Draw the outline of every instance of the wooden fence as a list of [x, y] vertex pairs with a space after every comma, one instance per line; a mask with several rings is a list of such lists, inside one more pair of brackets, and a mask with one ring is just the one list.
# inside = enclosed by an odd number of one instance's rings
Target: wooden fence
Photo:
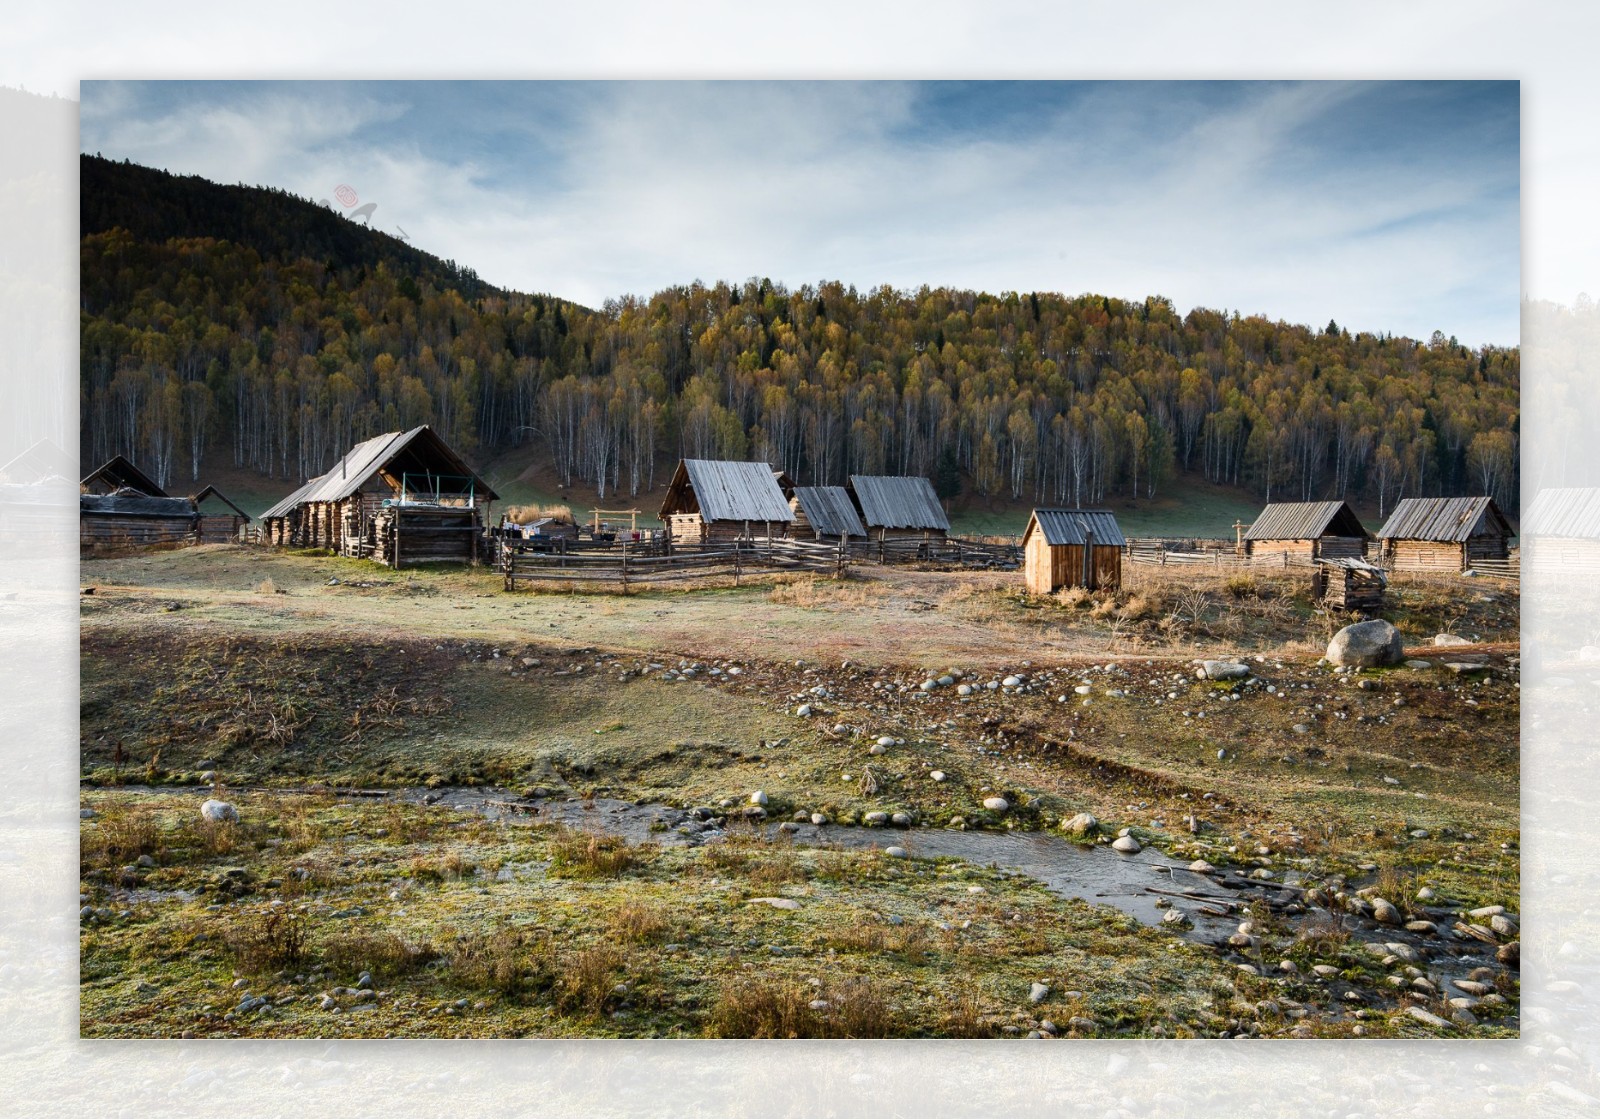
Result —
[[669, 554], [649, 542], [620, 542], [610, 549], [582, 549], [565, 552], [548, 552], [511, 548], [503, 548], [501, 568], [506, 590], [515, 590], [519, 582], [553, 582], [615, 584], [626, 590], [629, 586], [731, 576], [736, 586], [745, 573], [780, 571], [806, 571], [833, 576], [842, 575], [851, 560], [848, 552], [833, 544], [773, 538], [712, 543], [697, 547], [674, 547]]
[[850, 557], [858, 561], [883, 565], [924, 563], [956, 566], [964, 568], [1010, 570], [1020, 567], [1023, 552], [1019, 544], [964, 538], [929, 539], [913, 538], [891, 538], [882, 540], [853, 540], [848, 546]]

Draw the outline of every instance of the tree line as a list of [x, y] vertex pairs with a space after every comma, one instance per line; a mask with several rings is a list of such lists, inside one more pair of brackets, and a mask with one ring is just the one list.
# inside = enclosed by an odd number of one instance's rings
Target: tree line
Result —
[[84, 235], [81, 248], [81, 411], [85, 452], [95, 460], [123, 452], [162, 481], [199, 477], [203, 459], [218, 452], [268, 477], [296, 482], [327, 470], [350, 444], [384, 431], [431, 423], [458, 450], [481, 459], [533, 440], [565, 485], [631, 495], [652, 487], [677, 456], [769, 460], [803, 484], [840, 483], [849, 473], [946, 474], [952, 457], [963, 486], [989, 496], [1078, 505], [1157, 496], [1180, 474], [1245, 488], [1267, 500], [1369, 497], [1386, 511], [1400, 496], [1487, 492], [1514, 509], [1518, 484], [1519, 350], [1466, 346], [1438, 332], [1425, 341], [1197, 308], [1180, 316], [1168, 299], [882, 287], [862, 292], [834, 281], [792, 289], [766, 280], [681, 286], [588, 309], [552, 296], [503, 292], [439, 267], [419, 272], [385, 257], [344, 262], [208, 237], [142, 238], [118, 226]]

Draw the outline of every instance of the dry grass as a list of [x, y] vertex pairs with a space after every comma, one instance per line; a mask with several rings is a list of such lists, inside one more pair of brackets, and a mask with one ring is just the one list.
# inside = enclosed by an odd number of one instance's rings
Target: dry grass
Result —
[[613, 913], [610, 924], [611, 932], [620, 939], [629, 942], [646, 944], [664, 941], [668, 932], [673, 928], [670, 914], [666, 909], [649, 903], [630, 902], [624, 904]]
[[85, 832], [81, 855], [85, 866], [100, 865], [109, 866], [129, 863], [144, 855], [156, 856], [161, 847], [160, 829], [154, 813], [146, 809], [135, 807], [119, 807], [105, 811], [98, 822], [98, 828]]
[[557, 1004], [563, 1010], [597, 1015], [604, 1010], [606, 1003], [613, 995], [624, 961], [620, 952], [611, 945], [599, 945], [563, 955], [560, 963]]
[[983, 1038], [992, 1037], [996, 1034], [993, 1022], [984, 1014], [980, 997], [973, 988], [962, 988], [953, 997], [950, 1008], [943, 1017], [940, 1031], [945, 1037], [958, 1038]]
[[309, 932], [307, 919], [303, 914], [286, 906], [273, 906], [247, 915], [237, 922], [227, 934], [226, 941], [240, 970], [254, 974], [295, 967], [308, 958]]
[[871, 588], [860, 582], [818, 577], [814, 575], [804, 575], [791, 578], [778, 577], [780, 581], [771, 588], [767, 596], [769, 602], [807, 609], [864, 606], [871, 600]]
[[562, 828], [551, 832], [551, 876], [573, 878], [613, 878], [623, 874], [638, 862], [637, 852], [623, 838], [596, 835], [572, 829]]
[[277, 586], [271, 578], [267, 577], [257, 583], [254, 587], [254, 591], [259, 594], [275, 594], [277, 590]]
[[320, 960], [338, 973], [354, 976], [363, 970], [369, 971], [382, 983], [390, 983], [399, 978], [417, 972], [440, 955], [432, 944], [409, 942], [391, 930], [378, 933], [346, 933], [337, 935], [324, 942], [318, 954]]
[[457, 936], [446, 957], [448, 975], [455, 982], [474, 990], [493, 990], [509, 997], [547, 981], [550, 973], [549, 950], [545, 942], [532, 938], [526, 931], [502, 923], [488, 932]]
[[512, 523], [522, 525], [544, 518], [552, 518], [559, 522], [576, 523], [570, 505], [564, 504], [528, 504], [509, 507], [506, 514]]
[[[881, 1038], [893, 1035], [894, 1020], [892, 1009], [879, 986], [865, 977], [850, 977], [828, 990], [816, 990], [787, 977], [734, 985], [724, 990], [710, 1015], [707, 1034], [720, 1038]], [[819, 1000], [827, 1005], [814, 1008], [810, 1004]]]

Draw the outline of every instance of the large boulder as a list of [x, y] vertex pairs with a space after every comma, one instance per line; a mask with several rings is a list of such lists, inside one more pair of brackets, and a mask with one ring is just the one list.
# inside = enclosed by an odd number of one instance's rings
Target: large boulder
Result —
[[1337, 632], [1328, 646], [1326, 655], [1329, 662], [1341, 666], [1366, 667], [1397, 664], [1403, 660], [1403, 642], [1400, 634], [1394, 626], [1385, 620], [1373, 619], [1346, 626]]
[[1249, 666], [1241, 662], [1218, 660], [1205, 660], [1198, 675], [1201, 679], [1220, 680], [1242, 679], [1248, 677], [1251, 671]]
[[239, 818], [238, 811], [233, 804], [221, 800], [209, 799], [201, 805], [201, 814], [204, 819], [210, 822], [216, 823], [237, 822]]

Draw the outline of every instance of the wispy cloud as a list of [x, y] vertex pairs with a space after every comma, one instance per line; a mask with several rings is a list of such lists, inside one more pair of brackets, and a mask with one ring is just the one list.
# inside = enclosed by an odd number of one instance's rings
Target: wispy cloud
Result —
[[1515, 342], [1518, 331], [1517, 102], [1515, 84], [1173, 83], [923, 85], [904, 83], [268, 83], [84, 84], [83, 147], [225, 182], [265, 182], [321, 199], [345, 181], [379, 204], [375, 225], [405, 228], [417, 245], [471, 265], [492, 282], [590, 302], [691, 281], [767, 276], [793, 285], [833, 278], [860, 286], [950, 284], [980, 288], [1168, 295], [1182, 307], [1201, 305], [1416, 335], [1442, 329], [1469, 342]]

